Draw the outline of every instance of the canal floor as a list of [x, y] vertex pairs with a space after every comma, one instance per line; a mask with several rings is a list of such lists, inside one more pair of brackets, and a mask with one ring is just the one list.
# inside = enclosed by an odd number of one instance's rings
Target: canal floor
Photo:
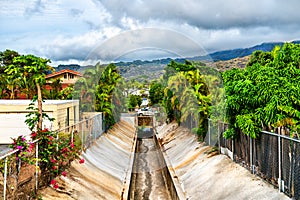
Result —
[[157, 200], [166, 200], [171, 199], [170, 194], [166, 185], [166, 177], [164, 177], [162, 170], [166, 167], [161, 160], [162, 159], [160, 150], [158, 148], [153, 138], [145, 138], [137, 140], [137, 147], [136, 151], [134, 164], [133, 168], [131, 184], [130, 197], [129, 199], [140, 200], [152, 200], [150, 199]]

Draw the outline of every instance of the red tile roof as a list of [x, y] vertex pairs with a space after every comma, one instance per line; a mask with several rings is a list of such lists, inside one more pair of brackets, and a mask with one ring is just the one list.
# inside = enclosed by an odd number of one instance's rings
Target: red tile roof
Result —
[[80, 73], [72, 70], [66, 69], [64, 70], [60, 70], [62, 71], [55, 72], [51, 74], [46, 75], [46, 79], [54, 77], [65, 73], [70, 73], [81, 77], [84, 76]]

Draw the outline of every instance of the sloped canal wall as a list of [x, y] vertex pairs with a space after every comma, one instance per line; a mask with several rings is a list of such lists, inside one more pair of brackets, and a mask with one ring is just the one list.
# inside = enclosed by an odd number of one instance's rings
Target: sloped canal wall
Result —
[[85, 160], [85, 164], [80, 164], [76, 161], [72, 162], [71, 167], [68, 169], [66, 177], [61, 176], [57, 178], [59, 187], [56, 191], [53, 188], [49, 187], [42, 191], [41, 195], [44, 200], [51, 199], [87, 199], [92, 200], [105, 199], [109, 200], [120, 199], [127, 199], [128, 195], [132, 168], [133, 163], [135, 146], [136, 140], [135, 127], [124, 121], [120, 121], [111, 129], [106, 133], [105, 133], [81, 155]]
[[241, 166], [233, 162], [227, 156], [218, 154], [218, 152], [213, 150], [212, 147], [207, 146], [203, 143], [198, 142], [198, 138], [187, 129], [182, 127], [178, 127], [176, 123], [171, 123], [169, 124], [158, 128], [158, 141], [178, 195], [179, 199], [200, 200], [213, 200], [217, 199], [228, 200], [242, 199], [265, 200], [270, 200], [289, 199], [289, 198], [272, 186], [256, 176], [252, 174], [247, 170]]

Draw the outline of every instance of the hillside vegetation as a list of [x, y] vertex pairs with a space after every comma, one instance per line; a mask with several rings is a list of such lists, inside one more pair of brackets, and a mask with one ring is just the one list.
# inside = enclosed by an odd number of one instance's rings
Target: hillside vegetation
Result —
[[300, 129], [300, 77], [300, 44], [286, 43], [283, 47], [277, 46], [270, 52], [257, 51], [252, 54], [245, 70], [239, 69], [232, 69], [223, 73], [223, 77], [226, 95], [227, 115], [231, 128], [228, 132], [228, 137], [232, 137], [235, 133], [234, 129], [240, 129], [246, 134], [254, 138], [258, 137], [259, 133], [263, 129], [271, 131], [280, 126], [288, 127], [294, 133], [298, 133]]
[[[255, 51], [260, 50], [266, 52], [271, 51], [276, 46], [281, 46], [285, 43], [281, 42], [273, 42], [271, 43], [264, 43], [247, 48], [243, 48], [228, 50], [214, 52], [204, 56], [200, 56], [185, 58], [174, 58], [173, 60], [178, 63], [183, 63], [187, 60], [194, 61], [200, 61], [204, 63], [208, 66], [210, 66], [219, 71], [223, 71], [234, 68], [244, 68], [249, 59], [250, 55]], [[164, 72], [163, 70], [165, 66], [171, 62], [172, 58], [164, 58], [150, 61], [148, 60], [137, 60], [129, 62], [118, 62], [114, 63], [120, 70], [121, 75], [126, 79], [135, 79], [139, 81], [152, 80], [157, 78], [161, 76]], [[56, 71], [64, 69], [70, 69], [76, 71], [83, 72], [87, 69], [91, 68], [93, 66], [81, 66], [74, 64], [69, 65], [60, 65], [57, 67], [55, 67]], [[294, 41], [295, 44], [299, 43], [300, 41]]]

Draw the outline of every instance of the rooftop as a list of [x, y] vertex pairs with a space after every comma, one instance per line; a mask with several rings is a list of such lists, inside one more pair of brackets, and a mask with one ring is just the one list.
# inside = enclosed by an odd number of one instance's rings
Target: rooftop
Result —
[[48, 78], [56, 77], [55, 76], [66, 73], [70, 73], [81, 77], [84, 76], [80, 73], [72, 70], [66, 69], [64, 70], [60, 70], [62, 71], [55, 72], [51, 74], [49, 74], [46, 76], [46, 80]]

